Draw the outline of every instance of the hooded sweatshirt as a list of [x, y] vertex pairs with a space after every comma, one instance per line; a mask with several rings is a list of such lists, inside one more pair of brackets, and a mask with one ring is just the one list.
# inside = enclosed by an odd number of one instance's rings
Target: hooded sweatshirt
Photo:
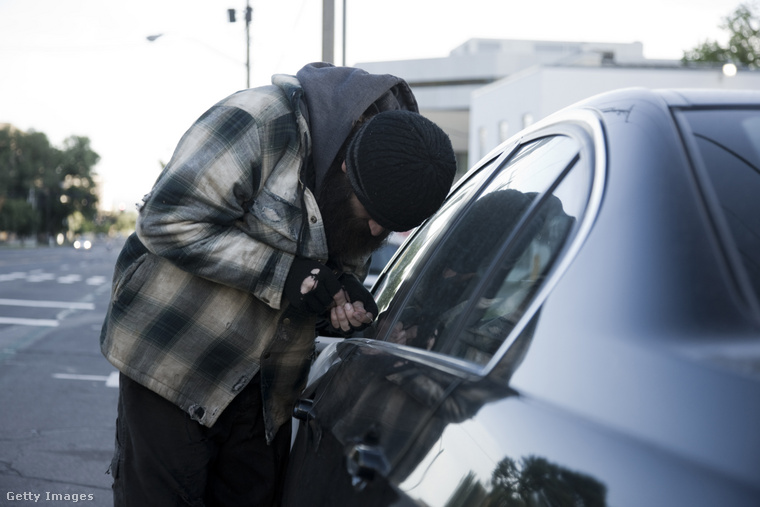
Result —
[[370, 74], [360, 68], [336, 67], [331, 64], [319, 62], [306, 65], [296, 75], [304, 91], [304, 100], [307, 107], [307, 120], [312, 138], [312, 159], [315, 172], [317, 194], [321, 191], [322, 184], [330, 165], [349, 134], [355, 121], [373, 105], [376, 112], [402, 109], [418, 112], [417, 102], [408, 85], [403, 79], [387, 74]]

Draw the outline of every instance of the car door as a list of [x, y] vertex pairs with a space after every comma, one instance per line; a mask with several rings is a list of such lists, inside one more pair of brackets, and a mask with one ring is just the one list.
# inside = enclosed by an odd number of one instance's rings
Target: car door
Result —
[[315, 378], [307, 388], [299, 410], [301, 422], [292, 449], [284, 505], [421, 505], [445, 505], [450, 498], [418, 497], [413, 482], [419, 482], [436, 454], [435, 446], [448, 426], [471, 419], [484, 405], [514, 396], [508, 382], [528, 348], [544, 293], [561, 271], [588, 222], [588, 202], [599, 183], [594, 177], [594, 145], [586, 129], [568, 124], [554, 132], [541, 132], [521, 143], [510, 145], [463, 180], [438, 213], [413, 234], [374, 287], [380, 315], [363, 337], [346, 340], [326, 350], [315, 366]]

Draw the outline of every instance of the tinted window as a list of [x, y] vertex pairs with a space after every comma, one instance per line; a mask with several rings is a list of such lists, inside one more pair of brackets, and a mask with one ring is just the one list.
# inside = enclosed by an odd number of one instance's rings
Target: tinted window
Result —
[[688, 122], [696, 141], [699, 153], [721, 206], [725, 220], [738, 250], [749, 279], [753, 286], [756, 294], [760, 294], [760, 197], [760, 121], [760, 110], [708, 110], [686, 111], [683, 116]]
[[[409, 280], [409, 291], [399, 291], [397, 297], [390, 302], [385, 292], [380, 293], [381, 313], [375, 337], [438, 352], [479, 364], [488, 363], [527, 308], [534, 294], [545, 278], [566, 240], [576, 217], [584, 210], [590, 187], [590, 168], [571, 170], [579, 161], [579, 142], [563, 135], [535, 141], [522, 147], [496, 174], [483, 189], [480, 180], [472, 181], [450, 200], [439, 215], [422, 229], [392, 271], [393, 276]], [[432, 235], [440, 241], [428, 257], [419, 254]], [[492, 173], [496, 167], [485, 168], [484, 173]], [[400, 286], [401, 280], [388, 284]]]
[[404, 281], [409, 279], [410, 275], [421, 268], [419, 267], [426, 260], [425, 251], [422, 247], [427, 244], [434, 244], [459, 210], [468, 202], [468, 198], [483, 184], [483, 178], [489, 173], [482, 171], [466, 181], [453, 196], [450, 196], [432, 220], [425, 223], [416, 231], [413, 241], [404, 248], [391, 271], [381, 280], [375, 289], [374, 294], [381, 315], [387, 311], [391, 302]]

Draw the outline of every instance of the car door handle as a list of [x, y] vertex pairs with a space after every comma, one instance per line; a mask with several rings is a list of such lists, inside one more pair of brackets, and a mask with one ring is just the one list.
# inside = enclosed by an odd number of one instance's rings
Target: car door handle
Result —
[[293, 409], [293, 417], [297, 419], [302, 421], [306, 421], [311, 418], [313, 411], [313, 400], [309, 399], [299, 399]]
[[390, 466], [384, 454], [379, 446], [362, 443], [359, 443], [350, 448], [347, 455], [347, 471], [351, 477], [353, 486], [359, 490], [364, 489], [368, 482], [373, 480], [377, 475], [386, 476], [390, 470]]

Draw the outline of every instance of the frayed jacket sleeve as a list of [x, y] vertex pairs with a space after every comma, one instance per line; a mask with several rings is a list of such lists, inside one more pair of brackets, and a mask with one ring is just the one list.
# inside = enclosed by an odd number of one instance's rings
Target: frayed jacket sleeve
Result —
[[[170, 261], [181, 269], [204, 278], [251, 293], [275, 309], [279, 308], [284, 281], [293, 259], [293, 254], [296, 237], [283, 239], [281, 232], [250, 217], [250, 210], [262, 189], [262, 181], [270, 176], [271, 167], [262, 161], [271, 158], [284, 159], [283, 153], [271, 154], [272, 146], [285, 145], [284, 151], [294, 151], [287, 141], [278, 144], [267, 138], [267, 146], [263, 149], [262, 131], [253, 115], [241, 108], [217, 105], [204, 114], [183, 136], [172, 158], [141, 207], [137, 224], [137, 235], [149, 251]], [[275, 221], [298, 222], [301, 211], [285, 205], [284, 210], [267, 210], [277, 215]], [[290, 152], [290, 163], [298, 165], [298, 158]], [[292, 133], [283, 133], [284, 137], [293, 139]], [[285, 229], [295, 231], [298, 227], [291, 225]]]

